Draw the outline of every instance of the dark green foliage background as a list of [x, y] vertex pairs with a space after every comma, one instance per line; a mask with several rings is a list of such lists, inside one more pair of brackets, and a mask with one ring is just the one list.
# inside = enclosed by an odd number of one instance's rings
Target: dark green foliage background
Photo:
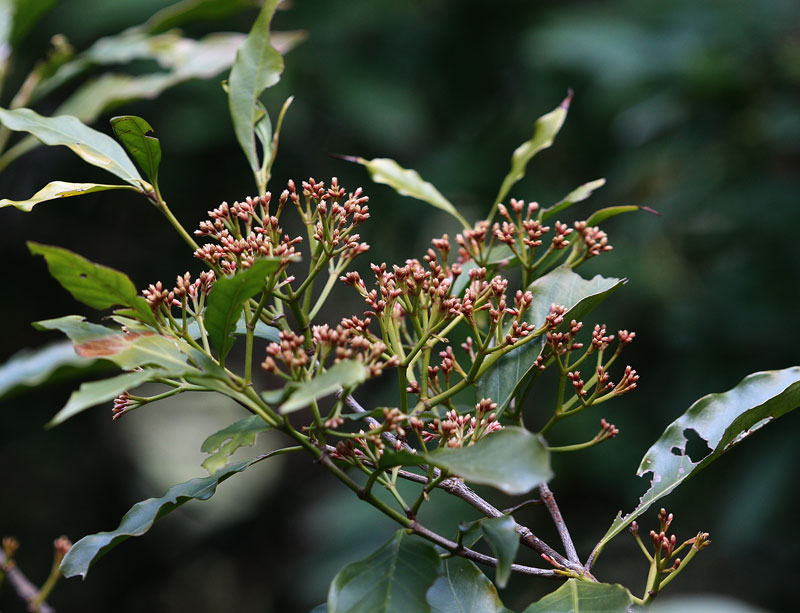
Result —
[[[277, 191], [287, 178], [338, 176], [345, 187], [366, 186], [373, 218], [361, 233], [374, 248], [360, 263], [420, 257], [431, 237], [458, 231], [452, 219], [420, 202], [401, 198], [383, 186], [371, 185], [362, 168], [328, 157], [327, 152], [392, 157], [434, 183], [470, 218], [482, 217], [491, 203], [514, 148], [529, 136], [534, 119], [555, 106], [571, 86], [576, 94], [568, 119], [553, 148], [539, 155], [513, 194], [549, 205], [579, 184], [605, 175], [609, 183], [578, 211], [614, 204], [645, 204], [663, 216], [629, 215], [614, 219], [606, 226], [615, 249], [582, 272], [628, 277], [630, 282], [597, 312], [598, 321], [637, 331], [637, 340], [624, 357], [643, 375], [637, 392], [578, 424], [553, 430], [558, 443], [586, 440], [603, 415], [623, 432], [616, 440], [580, 454], [555, 458], [553, 488], [583, 556], [605, 531], [618, 509], [630, 510], [646, 486], [632, 475], [641, 456], [669, 422], [704, 393], [728, 389], [750, 372], [800, 364], [798, 227], [800, 175], [800, 10], [792, 0], [763, 0], [759, 2], [624, 0], [612, 3], [507, 1], [305, 0], [275, 18], [276, 29], [307, 28], [310, 39], [287, 57], [285, 77], [265, 98], [273, 117], [288, 94], [297, 96], [286, 120], [272, 187]], [[284, 472], [250, 521], [187, 540], [158, 527], [147, 537], [126, 543], [97, 566], [84, 584], [74, 579], [58, 587], [52, 603], [62, 610], [165, 611], [304, 611], [321, 601], [338, 564], [365, 556], [395, 530], [300, 456], [286, 462]], [[0, 402], [0, 531], [24, 542], [19, 564], [39, 582], [49, 570], [49, 542], [63, 532], [74, 538], [114, 526], [132, 503], [158, 493], [135, 484], [136, 459], [122, 452], [127, 418], [112, 424], [105, 409], [96, 409], [48, 433], [41, 428], [64, 403], [74, 383], [64, 383]], [[714, 542], [667, 592], [719, 592], [777, 611], [793, 611], [797, 534], [793, 527], [800, 420], [791, 415], [749, 441], [667, 499], [680, 539], [708, 529]], [[111, 193], [38, 206], [31, 214], [1, 209], [4, 327], [0, 359], [45, 340], [27, 322], [84, 310], [46, 276], [45, 266], [27, 254], [24, 240], [56, 244], [129, 273], [139, 287], [199, 266], [153, 207], [132, 195]], [[245, 159], [235, 143], [219, 79], [182, 85], [155, 101], [127, 104], [119, 111], [145, 117], [161, 139], [164, 156], [160, 176], [163, 193], [179, 219], [190, 228], [223, 199], [234, 200], [254, 191]], [[145, 18], [167, 1], [64, 0], [38, 27], [21, 52], [20, 64], [29, 67], [55, 32], [65, 32], [78, 48]], [[28, 197], [49, 179], [104, 180], [62, 149], [39, 148], [0, 176], [2, 197]], [[598, 561], [597, 577], [641, 590], [647, 570], [631, 539], [621, 535]], [[500, 596], [515, 609], [557, 586], [514, 577]], [[557, 541], [541, 508], [519, 516], [546, 539]], [[360, 306], [343, 287], [327, 316], [331, 321]], [[247, 30], [253, 11], [230, 22], [189, 31]], [[374, 385], [360, 400], [372, 405], [390, 401], [390, 391]], [[546, 393], [531, 399], [531, 425], [546, 415]], [[0, 596], [3, 611], [23, 610], [6, 588]], [[158, 405], [128, 417], [143, 421]]]

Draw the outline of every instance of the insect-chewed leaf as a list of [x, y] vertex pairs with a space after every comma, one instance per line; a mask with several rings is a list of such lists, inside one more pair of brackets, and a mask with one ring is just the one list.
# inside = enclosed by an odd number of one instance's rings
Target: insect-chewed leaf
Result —
[[355, 360], [345, 360], [334, 365], [330, 369], [308, 381], [298, 385], [287, 400], [280, 406], [280, 412], [284, 414], [309, 406], [313, 401], [322, 398], [342, 389], [350, 389], [366, 381], [369, 377], [369, 369], [360, 362]]
[[60, 181], [54, 181], [49, 183], [28, 199], [17, 201], [9, 199], [0, 199], [0, 208], [9, 206], [13, 206], [25, 212], [30, 212], [35, 205], [41, 202], [83, 195], [96, 192], [119, 189], [138, 191], [135, 187], [128, 185], [119, 185], [88, 183], [75, 183]]
[[155, 186], [158, 180], [158, 171], [162, 155], [159, 140], [155, 137], [153, 129], [147, 121], [139, 117], [133, 116], [118, 116], [111, 119], [112, 128], [119, 139], [143, 171], [151, 183]]
[[109, 532], [102, 532], [84, 537], [73, 545], [61, 563], [60, 570], [65, 577], [81, 576], [85, 578], [92, 564], [100, 557], [126, 539], [143, 535], [151, 528], [154, 522], [191, 500], [207, 500], [215, 493], [217, 485], [234, 474], [243, 471], [259, 459], [255, 458], [234, 464], [211, 476], [195, 479], [173, 486], [161, 498], [151, 498], [135, 504], [125, 515], [117, 529]]
[[149, 305], [137, 292], [135, 287], [127, 275], [111, 268], [96, 264], [66, 249], [29, 242], [28, 246], [32, 254], [44, 256], [51, 274], [74, 298], [95, 309], [103, 309], [119, 305], [131, 307], [141, 321], [152, 325], [156, 323]]
[[523, 613], [626, 613], [633, 602], [630, 592], [625, 588], [618, 584], [596, 583], [569, 579], [566, 583], [556, 590], [524, 609]]
[[119, 177], [144, 192], [148, 191], [145, 183], [121, 146], [108, 136], [87, 126], [74, 117], [66, 115], [55, 117], [43, 117], [31, 109], [23, 108], [12, 110], [0, 108], [0, 122], [10, 130], [28, 132], [47, 145], [65, 145], [85, 161], [101, 168]]
[[[627, 515], [618, 514], [611, 527], [597, 545], [597, 552], [659, 499], [665, 496], [727, 451], [763, 426], [800, 406], [800, 366], [781, 370], [754, 373], [748, 376], [732, 389], [723, 393], [710, 394], [698, 400], [680, 417], [671, 424], [643, 457], [636, 474], [642, 476], [648, 473], [652, 475], [650, 488], [641, 498], [638, 506]], [[692, 430], [704, 440], [711, 451], [705, 457], [693, 459], [686, 452], [688, 430]]]
[[426, 598], [426, 593], [440, 573], [441, 561], [435, 548], [423, 540], [407, 534], [404, 530], [398, 530], [391, 539], [371, 555], [363, 560], [345, 566], [336, 576], [330, 586], [327, 604], [329, 613], [402, 613], [415, 612], [424, 613], [431, 610]]
[[215, 473], [227, 464], [234, 452], [242, 447], [254, 445], [258, 433], [272, 429], [261, 417], [254, 415], [238, 421], [209, 436], [203, 443], [201, 447], [202, 452], [212, 454], [202, 462], [202, 466], [211, 474]]

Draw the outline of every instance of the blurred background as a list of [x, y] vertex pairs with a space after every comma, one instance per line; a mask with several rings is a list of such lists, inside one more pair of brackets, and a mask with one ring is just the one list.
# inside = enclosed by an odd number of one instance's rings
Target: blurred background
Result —
[[[283, 79], [263, 97], [273, 118], [288, 95], [296, 96], [285, 122], [271, 188], [279, 191], [288, 179], [338, 177], [347, 188], [366, 187], [372, 218], [361, 230], [372, 249], [358, 265], [422, 256], [430, 239], [458, 228], [445, 214], [370, 182], [363, 168], [327, 156], [331, 153], [393, 158], [435, 184], [470, 219], [489, 209], [514, 148], [530, 136], [535, 118], [557, 106], [570, 87], [576, 92], [568, 118], [553, 147], [536, 157], [512, 195], [550, 205], [583, 182], [605, 176], [608, 185], [574, 209], [582, 218], [601, 206], [642, 203], [662, 213], [619, 216], [605, 225], [615, 249], [580, 272], [625, 277], [630, 281], [588, 320], [637, 331], [637, 339], [624, 357], [642, 374], [638, 390], [554, 436], [570, 443], [591, 437], [601, 416], [618, 425], [620, 437], [594, 449], [553, 459], [557, 475], [551, 486], [584, 557], [620, 510], [630, 511], [648, 484], [633, 475], [640, 458], [667, 425], [703, 394], [730, 389], [748, 373], [800, 364], [798, 231], [800, 227], [800, 8], [794, 0], [729, 1], [647, 0], [533, 2], [460, 0], [303, 0], [275, 16], [275, 30], [306, 29], [309, 39], [287, 55]], [[127, 541], [95, 567], [85, 580], [62, 581], [50, 602], [62, 611], [306, 611], [325, 600], [328, 584], [341, 565], [368, 555], [396, 529], [304, 458], [282, 456], [229, 480], [210, 502], [185, 505], [144, 537]], [[170, 484], [204, 474], [199, 446], [207, 435], [244, 416], [236, 407], [188, 396], [111, 421], [110, 406], [90, 410], [50, 432], [43, 429], [77, 384], [74, 380], [10, 394], [0, 402], [0, 533], [20, 539], [19, 565], [39, 585], [49, 572], [52, 539], [113, 529], [133, 502], [163, 493]], [[708, 530], [714, 542], [667, 593], [721, 593], [774, 612], [796, 610], [796, 553], [800, 544], [792, 501], [798, 497], [800, 415], [789, 415], [714, 464], [665, 500], [680, 540]], [[152, 206], [128, 193], [109, 192], [38, 206], [30, 214], [2, 208], [3, 328], [0, 359], [59, 338], [34, 331], [29, 322], [74, 313], [98, 317], [63, 291], [25, 247], [26, 239], [62, 246], [128, 273], [139, 287], [202, 268]], [[220, 77], [181, 84], [153, 101], [128, 101], [94, 124], [107, 133], [113, 114], [140, 114], [154, 126], [162, 146], [161, 188], [177, 217], [191, 229], [220, 201], [241, 198], [255, 191], [245, 160], [233, 137]], [[18, 51], [3, 101], [4, 105], [56, 33], [65, 33], [77, 50], [146, 18], [171, 2], [161, 0], [61, 0], [37, 25]], [[0, 197], [27, 198], [49, 180], [108, 180], [63, 149], [41, 147], [0, 174]], [[595, 566], [597, 577], [642, 591], [648, 568], [629, 535], [620, 535]], [[500, 595], [516, 611], [555, 586], [517, 577]], [[257, 9], [249, 9], [223, 20], [184, 28], [189, 36], [249, 29]], [[454, 517], [475, 518], [462, 503], [441, 499], [441, 516], [425, 516], [425, 523], [444, 529]], [[534, 507], [516, 517], [546, 540], [557, 540], [543, 509]], [[362, 307], [341, 287], [327, 322]], [[391, 392], [377, 383], [361, 394], [362, 404], [390, 402]], [[21, 612], [24, 608], [7, 586], [0, 595], [0, 610]], [[70, 92], [69, 86], [36, 108], [46, 115]], [[655, 509], [639, 521], [645, 531], [655, 526]], [[279, 443], [262, 436], [258, 446], [269, 450]]]

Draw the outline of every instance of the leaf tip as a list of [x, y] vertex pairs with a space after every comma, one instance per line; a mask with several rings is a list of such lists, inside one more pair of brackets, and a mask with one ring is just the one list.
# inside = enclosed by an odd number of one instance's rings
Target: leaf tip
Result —
[[332, 158], [336, 159], [340, 159], [348, 162], [355, 163], [361, 163], [362, 158], [355, 156], [334, 153], [328, 152], [327, 155]]
[[657, 216], [661, 216], [660, 212], [656, 211], [656, 210], [646, 206], [640, 206], [640, 209], [644, 211], [652, 214]]
[[564, 110], [568, 110], [570, 106], [574, 93], [573, 88], [568, 88], [568, 92], [566, 97], [559, 106]]

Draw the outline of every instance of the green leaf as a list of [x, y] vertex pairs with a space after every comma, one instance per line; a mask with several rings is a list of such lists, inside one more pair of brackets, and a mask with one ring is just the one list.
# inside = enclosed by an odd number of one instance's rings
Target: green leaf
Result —
[[81, 195], [102, 191], [121, 189], [140, 191], [136, 188], [129, 185], [118, 185], [87, 183], [75, 183], [60, 181], [53, 181], [48, 184], [29, 198], [25, 200], [17, 201], [6, 199], [0, 199], [0, 208], [8, 206], [13, 206], [25, 212], [30, 212], [35, 205], [41, 202]]
[[[625, 283], [625, 279], [605, 278], [598, 275], [589, 280], [584, 279], [567, 266], [562, 266], [535, 280], [529, 288], [533, 295], [533, 302], [525, 317], [526, 321], [538, 327], [542, 325], [553, 303], [567, 307], [566, 320], [575, 319], [579, 320]], [[478, 381], [478, 397], [489, 398], [498, 403], [498, 412], [502, 412], [517, 392], [524, 387], [532, 373], [531, 367], [543, 348], [540, 342], [533, 341], [511, 351], [500, 358]]]
[[208, 297], [208, 306], [205, 313], [205, 324], [210, 338], [216, 349], [221, 360], [223, 360], [232, 347], [237, 324], [242, 314], [244, 304], [264, 287], [265, 278], [280, 266], [280, 258], [257, 259], [250, 268], [241, 270], [231, 277], [221, 277], [215, 282], [213, 290]]
[[108, 136], [87, 126], [73, 116], [44, 117], [30, 109], [24, 108], [9, 110], [0, 108], [0, 122], [12, 131], [22, 131], [30, 133], [44, 143], [51, 146], [60, 145], [66, 146], [88, 163], [101, 168], [121, 178], [142, 191], [146, 191], [145, 183], [121, 146]]
[[595, 190], [605, 185], [606, 179], [602, 178], [583, 184], [571, 192], [556, 204], [541, 211], [540, 218], [543, 221], [555, 215], [561, 211], [576, 203], [584, 200], [590, 197]]
[[158, 182], [158, 172], [162, 154], [159, 140], [155, 137], [153, 129], [147, 121], [139, 117], [127, 115], [114, 117], [110, 121], [113, 129], [118, 138], [132, 156], [152, 184], [156, 186]]
[[524, 494], [552, 477], [549, 453], [539, 437], [522, 428], [508, 426], [501, 430], [490, 434], [473, 445], [461, 448], [439, 448], [425, 455], [432, 463], [451, 472], [467, 481], [492, 486], [510, 495]]
[[257, 5], [256, 0], [182, 0], [159, 11], [149, 18], [147, 22], [143, 25], [143, 29], [149, 32], [163, 32], [187, 23], [206, 21], [216, 21], [236, 14], [246, 9]]
[[103, 380], [90, 382], [81, 384], [80, 388], [72, 393], [67, 403], [46, 426], [49, 428], [60, 424], [88, 408], [95, 406], [113, 399], [120, 394], [162, 375], [163, 373], [153, 370], [144, 370], [123, 374]]
[[617, 584], [596, 583], [569, 579], [564, 585], [526, 608], [522, 613], [626, 613], [633, 602], [631, 595], [628, 590]]
[[366, 381], [369, 377], [369, 369], [360, 362], [355, 360], [345, 360], [334, 365], [326, 371], [310, 380], [299, 384], [286, 401], [280, 406], [280, 413], [286, 414], [308, 406], [314, 401], [329, 395], [341, 389], [350, 389]]
[[363, 560], [347, 565], [339, 572], [331, 583], [327, 603], [329, 613], [425, 613], [431, 610], [426, 600], [426, 593], [439, 574], [441, 566], [439, 555], [433, 546], [408, 534], [400, 529], [389, 541], [371, 555]]
[[516, 524], [511, 516], [504, 515], [499, 517], [491, 518], [480, 521], [481, 531], [494, 552], [498, 562], [495, 581], [499, 588], [505, 587], [511, 574], [511, 566], [516, 556], [519, 544], [519, 536], [516, 531]]
[[557, 108], [536, 120], [534, 127], [534, 133], [531, 139], [522, 144], [513, 152], [511, 160], [511, 169], [503, 181], [495, 201], [497, 203], [502, 202], [516, 183], [524, 177], [527, 164], [533, 156], [542, 150], [551, 146], [555, 137], [564, 123], [572, 97], [572, 91]]
[[448, 213], [457, 219], [466, 228], [470, 230], [471, 226], [449, 201], [430, 183], [423, 180], [415, 170], [402, 168], [396, 161], [386, 158], [376, 158], [369, 160], [360, 157], [356, 158], [346, 158], [345, 159], [356, 161], [366, 167], [373, 181], [388, 185], [400, 194], [422, 200]]
[[77, 300], [95, 309], [104, 309], [119, 305], [130, 307], [135, 311], [138, 318], [145, 323], [155, 326], [156, 322], [149, 306], [145, 299], [138, 295], [135, 287], [127, 275], [111, 268], [96, 264], [70, 251], [57, 247], [28, 242], [28, 247], [32, 254], [44, 256], [51, 275]]
[[202, 373], [187, 363], [188, 355], [181, 350], [175, 340], [148, 332], [132, 332], [125, 334], [120, 331], [87, 322], [76, 314], [55, 319], [40, 321], [33, 325], [39, 330], [60, 330], [72, 340], [77, 354], [83, 358], [103, 359], [110, 360], [125, 370], [132, 370], [140, 367], [151, 366], [163, 369], [165, 375], [176, 376]]
[[88, 360], [77, 355], [74, 350], [72, 343], [63, 340], [35, 350], [24, 350], [15, 354], [4, 364], [0, 366], [0, 399], [17, 387], [32, 387], [41, 385], [48, 381], [60, 370], [66, 368], [72, 368], [82, 370], [94, 364], [94, 360]]
[[211, 474], [215, 473], [227, 464], [231, 457], [239, 448], [255, 444], [257, 434], [272, 428], [258, 416], [254, 415], [238, 421], [209, 436], [203, 443], [201, 447], [202, 452], [212, 454], [202, 462], [202, 466]]
[[[237, 53], [228, 81], [229, 93], [229, 106], [236, 137], [242, 148], [254, 173], [258, 173], [261, 167], [256, 149], [254, 127], [261, 118], [256, 105], [263, 91], [277, 83], [284, 68], [283, 57], [271, 45], [269, 28], [279, 0], [267, 0], [257, 18], [250, 32]], [[264, 152], [264, 159], [270, 158], [269, 152]]]
[[608, 207], [594, 212], [586, 221], [588, 226], [595, 226], [601, 223], [607, 219], [620, 214], [642, 210], [659, 216], [658, 212], [648, 207], [636, 205], [620, 205], [618, 206]]
[[117, 529], [109, 532], [102, 532], [84, 537], [74, 544], [62, 561], [60, 571], [66, 577], [80, 576], [84, 578], [95, 561], [126, 539], [143, 535], [151, 528], [154, 522], [191, 500], [206, 500], [215, 494], [217, 485], [234, 474], [243, 471], [259, 459], [255, 458], [234, 464], [211, 476], [195, 479], [173, 486], [161, 498], [151, 498], [135, 504], [125, 515]]
[[[787, 369], [754, 373], [744, 378], [737, 386], [726, 392], [706, 395], [693, 403], [685, 413], [670, 425], [644, 456], [636, 473], [638, 477], [650, 473], [652, 477], [650, 487], [641, 498], [638, 506], [626, 516], [618, 514], [611, 527], [596, 546], [597, 552], [653, 504], [761, 427], [800, 406], [800, 366]], [[686, 433], [691, 430], [706, 442], [710, 451], [705, 457], [692, 459], [686, 452], [687, 440]]]
[[35, 25], [59, 0], [3, 0], [0, 4], [0, 6], [13, 6], [13, 25], [10, 35], [10, 40], [12, 48], [16, 48]]
[[427, 592], [426, 599], [431, 608], [431, 613], [501, 613], [508, 610], [503, 606], [495, 587], [474, 563], [461, 557], [455, 557], [444, 560], [444, 571]]

